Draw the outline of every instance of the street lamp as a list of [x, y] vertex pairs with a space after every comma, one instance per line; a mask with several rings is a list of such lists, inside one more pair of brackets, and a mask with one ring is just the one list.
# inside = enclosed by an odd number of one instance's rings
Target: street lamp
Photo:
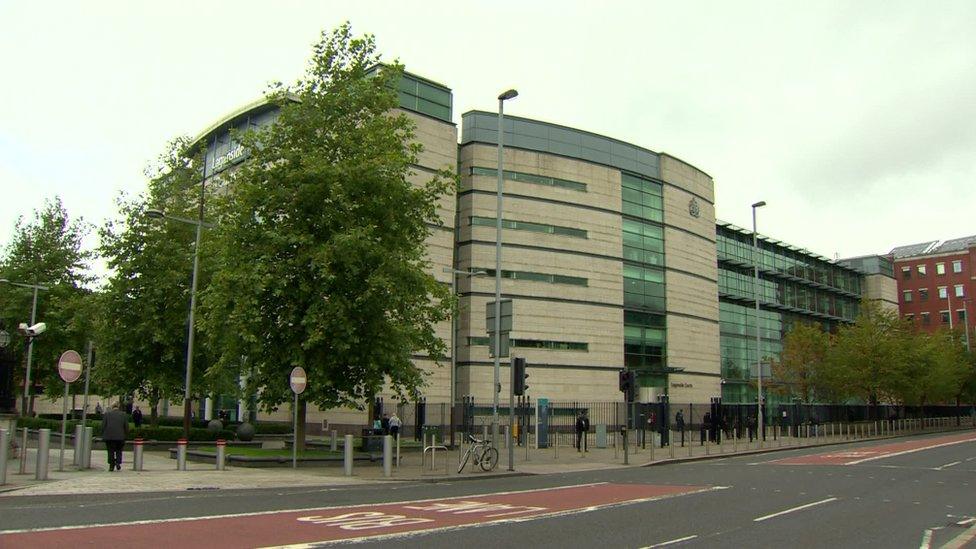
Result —
[[[457, 344], [457, 319], [456, 314], [452, 309], [451, 318], [451, 358], [450, 385], [451, 425], [451, 444], [454, 445], [454, 411], [456, 396], [456, 364], [457, 358], [456, 354]], [[451, 267], [444, 267], [442, 272], [451, 274], [451, 292], [452, 296], [456, 296], [456, 284], [459, 276], [465, 276], [470, 277], [487, 275], [487, 272], [483, 270], [471, 271], [464, 271], [455, 269]]]
[[503, 125], [504, 115], [504, 101], [512, 99], [518, 96], [518, 92], [514, 89], [509, 89], [498, 96], [497, 173], [496, 208], [496, 251], [495, 274], [494, 349], [494, 370], [492, 432], [492, 444], [497, 448], [499, 427], [498, 412], [500, 384], [501, 320], [501, 273], [502, 239], [503, 191], [503, 153], [504, 129]]
[[[25, 418], [29, 415], [30, 378], [32, 365], [33, 336], [28, 336], [28, 349], [24, 392], [22, 404], [22, 413]], [[31, 327], [36, 325], [36, 316], [38, 293], [39, 290], [49, 290], [49, 287], [35, 284], [29, 284], [14, 282], [7, 279], [0, 279], [0, 283], [6, 283], [15, 286], [33, 289], [33, 296], [31, 318], [30, 323]]]
[[196, 226], [195, 244], [194, 251], [189, 315], [185, 378], [183, 436], [189, 439], [191, 410], [191, 388], [195, 331], [195, 313], [196, 295], [199, 267], [199, 253], [202, 229], [204, 227], [212, 227], [212, 224], [203, 222], [203, 198], [201, 189], [201, 195], [199, 215], [199, 219], [195, 220], [167, 214], [161, 210], [149, 209], [145, 212], [146, 216], [153, 219], [165, 219], [190, 224]]
[[[757, 417], [759, 429], [764, 433], [764, 429], [762, 403], [762, 368], [761, 351], [760, 328], [760, 300], [759, 258], [757, 234], [756, 211], [758, 208], [766, 206], [766, 201], [760, 201], [752, 204], [753, 236], [754, 289], [755, 306], [756, 340], [757, 368]], [[761, 447], [762, 444], [762, 437], [757, 433], [758, 442]]]

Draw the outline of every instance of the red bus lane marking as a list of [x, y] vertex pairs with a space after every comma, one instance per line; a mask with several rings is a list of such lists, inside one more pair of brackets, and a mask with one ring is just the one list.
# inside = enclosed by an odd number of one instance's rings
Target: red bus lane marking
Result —
[[382, 504], [376, 504], [216, 517], [137, 522], [130, 524], [24, 531], [0, 535], [0, 547], [60, 547], [66, 545], [110, 543], [121, 546], [141, 546], [158, 543], [162, 540], [177, 540], [180, 547], [253, 547], [316, 543], [384, 536], [550, 516], [609, 506], [647, 501], [717, 489], [709, 487], [630, 484], [592, 484], [559, 488]]
[[863, 447], [848, 450], [794, 457], [771, 461], [766, 463], [786, 465], [854, 465], [865, 462], [941, 447], [976, 441], [976, 434], [968, 433], [965, 434], [887, 444], [875, 446]]

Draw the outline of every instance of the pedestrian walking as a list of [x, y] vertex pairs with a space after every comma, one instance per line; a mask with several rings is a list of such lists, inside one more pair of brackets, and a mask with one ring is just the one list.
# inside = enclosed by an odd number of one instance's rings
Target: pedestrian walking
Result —
[[381, 420], [381, 426], [383, 436], [390, 434], [390, 419], [388, 414], [384, 413]]
[[401, 420], [395, 412], [392, 417], [389, 418], [389, 427], [390, 433], [393, 437], [394, 440], [397, 440], [402, 424]]
[[677, 429], [681, 435], [681, 446], [683, 447], [685, 439], [684, 426], [685, 428], [684, 420], [683, 411], [679, 410], [675, 417], [675, 424]]
[[589, 431], [590, 423], [585, 410], [579, 414], [579, 415], [576, 421], [576, 446], [579, 452], [588, 452], [587, 446], [586, 433]]
[[99, 401], [96, 405], [95, 409], [95, 413], [96, 415], [100, 415], [103, 413], [103, 409], [101, 404]]
[[132, 414], [132, 417], [135, 428], [140, 428], [142, 424], [143, 414], [140, 408], [136, 406]]
[[117, 470], [121, 470], [122, 452], [128, 433], [128, 419], [125, 413], [121, 411], [119, 405], [115, 404], [111, 409], [104, 414], [102, 422], [102, 438], [106, 445], [109, 471]]
[[747, 427], [750, 444], [753, 440], [755, 432], [756, 426], [756, 418], [750, 415], [747, 419]]

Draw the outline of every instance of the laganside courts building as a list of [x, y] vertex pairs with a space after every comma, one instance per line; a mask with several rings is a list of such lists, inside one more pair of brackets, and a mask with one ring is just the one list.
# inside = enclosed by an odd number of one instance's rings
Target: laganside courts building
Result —
[[[706, 403], [719, 395], [727, 402], [755, 402], [755, 298], [760, 299], [761, 356], [777, 357], [785, 331], [795, 322], [816, 322], [829, 329], [853, 321], [867, 286], [862, 271], [761, 235], [759, 256], [753, 254], [751, 232], [716, 220], [713, 177], [687, 159], [579, 129], [522, 117], [505, 116], [502, 294], [516, 304], [511, 354], [528, 359], [531, 396], [556, 401], [619, 401], [618, 371], [625, 368], [637, 371], [641, 401], [650, 402], [667, 393], [672, 402]], [[490, 401], [493, 376], [485, 319], [486, 303], [494, 298], [497, 155], [497, 113], [470, 110], [455, 124], [451, 89], [407, 72], [399, 85], [400, 108], [417, 124], [416, 136], [424, 148], [412, 176], [419, 184], [439, 169], [457, 170], [461, 184], [456, 196], [445, 197], [440, 208], [442, 227], [433, 227], [427, 246], [431, 274], [446, 285], [455, 282], [459, 298], [455, 338], [447, 321], [437, 331], [449, 345], [456, 340], [454, 372], [446, 359], [439, 368], [427, 356], [414, 357], [419, 366], [434, 372], [424, 393], [429, 402], [448, 402], [452, 394]], [[274, 107], [259, 101], [227, 116], [201, 134], [197, 140], [208, 147], [208, 172], [217, 175], [247, 159], [230, 135], [230, 128], [244, 129], [274, 122]], [[310, 412], [309, 422], [327, 418], [334, 423], [362, 424], [361, 412]], [[761, 285], [754, 287], [753, 262], [759, 261]], [[507, 359], [503, 359], [503, 396], [508, 392]], [[237, 402], [215, 404], [237, 414]], [[453, 271], [476, 272], [482, 276], [457, 275]]]

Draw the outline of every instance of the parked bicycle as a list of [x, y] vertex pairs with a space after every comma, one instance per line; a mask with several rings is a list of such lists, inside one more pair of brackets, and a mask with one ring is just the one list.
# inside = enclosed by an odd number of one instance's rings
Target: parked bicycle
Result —
[[469, 434], [467, 436], [468, 441], [472, 443], [463, 455], [458, 470], [459, 475], [468, 463], [469, 459], [473, 458], [473, 463], [486, 472], [493, 470], [497, 465], [499, 457], [498, 449], [494, 448], [489, 440], [479, 440]]

